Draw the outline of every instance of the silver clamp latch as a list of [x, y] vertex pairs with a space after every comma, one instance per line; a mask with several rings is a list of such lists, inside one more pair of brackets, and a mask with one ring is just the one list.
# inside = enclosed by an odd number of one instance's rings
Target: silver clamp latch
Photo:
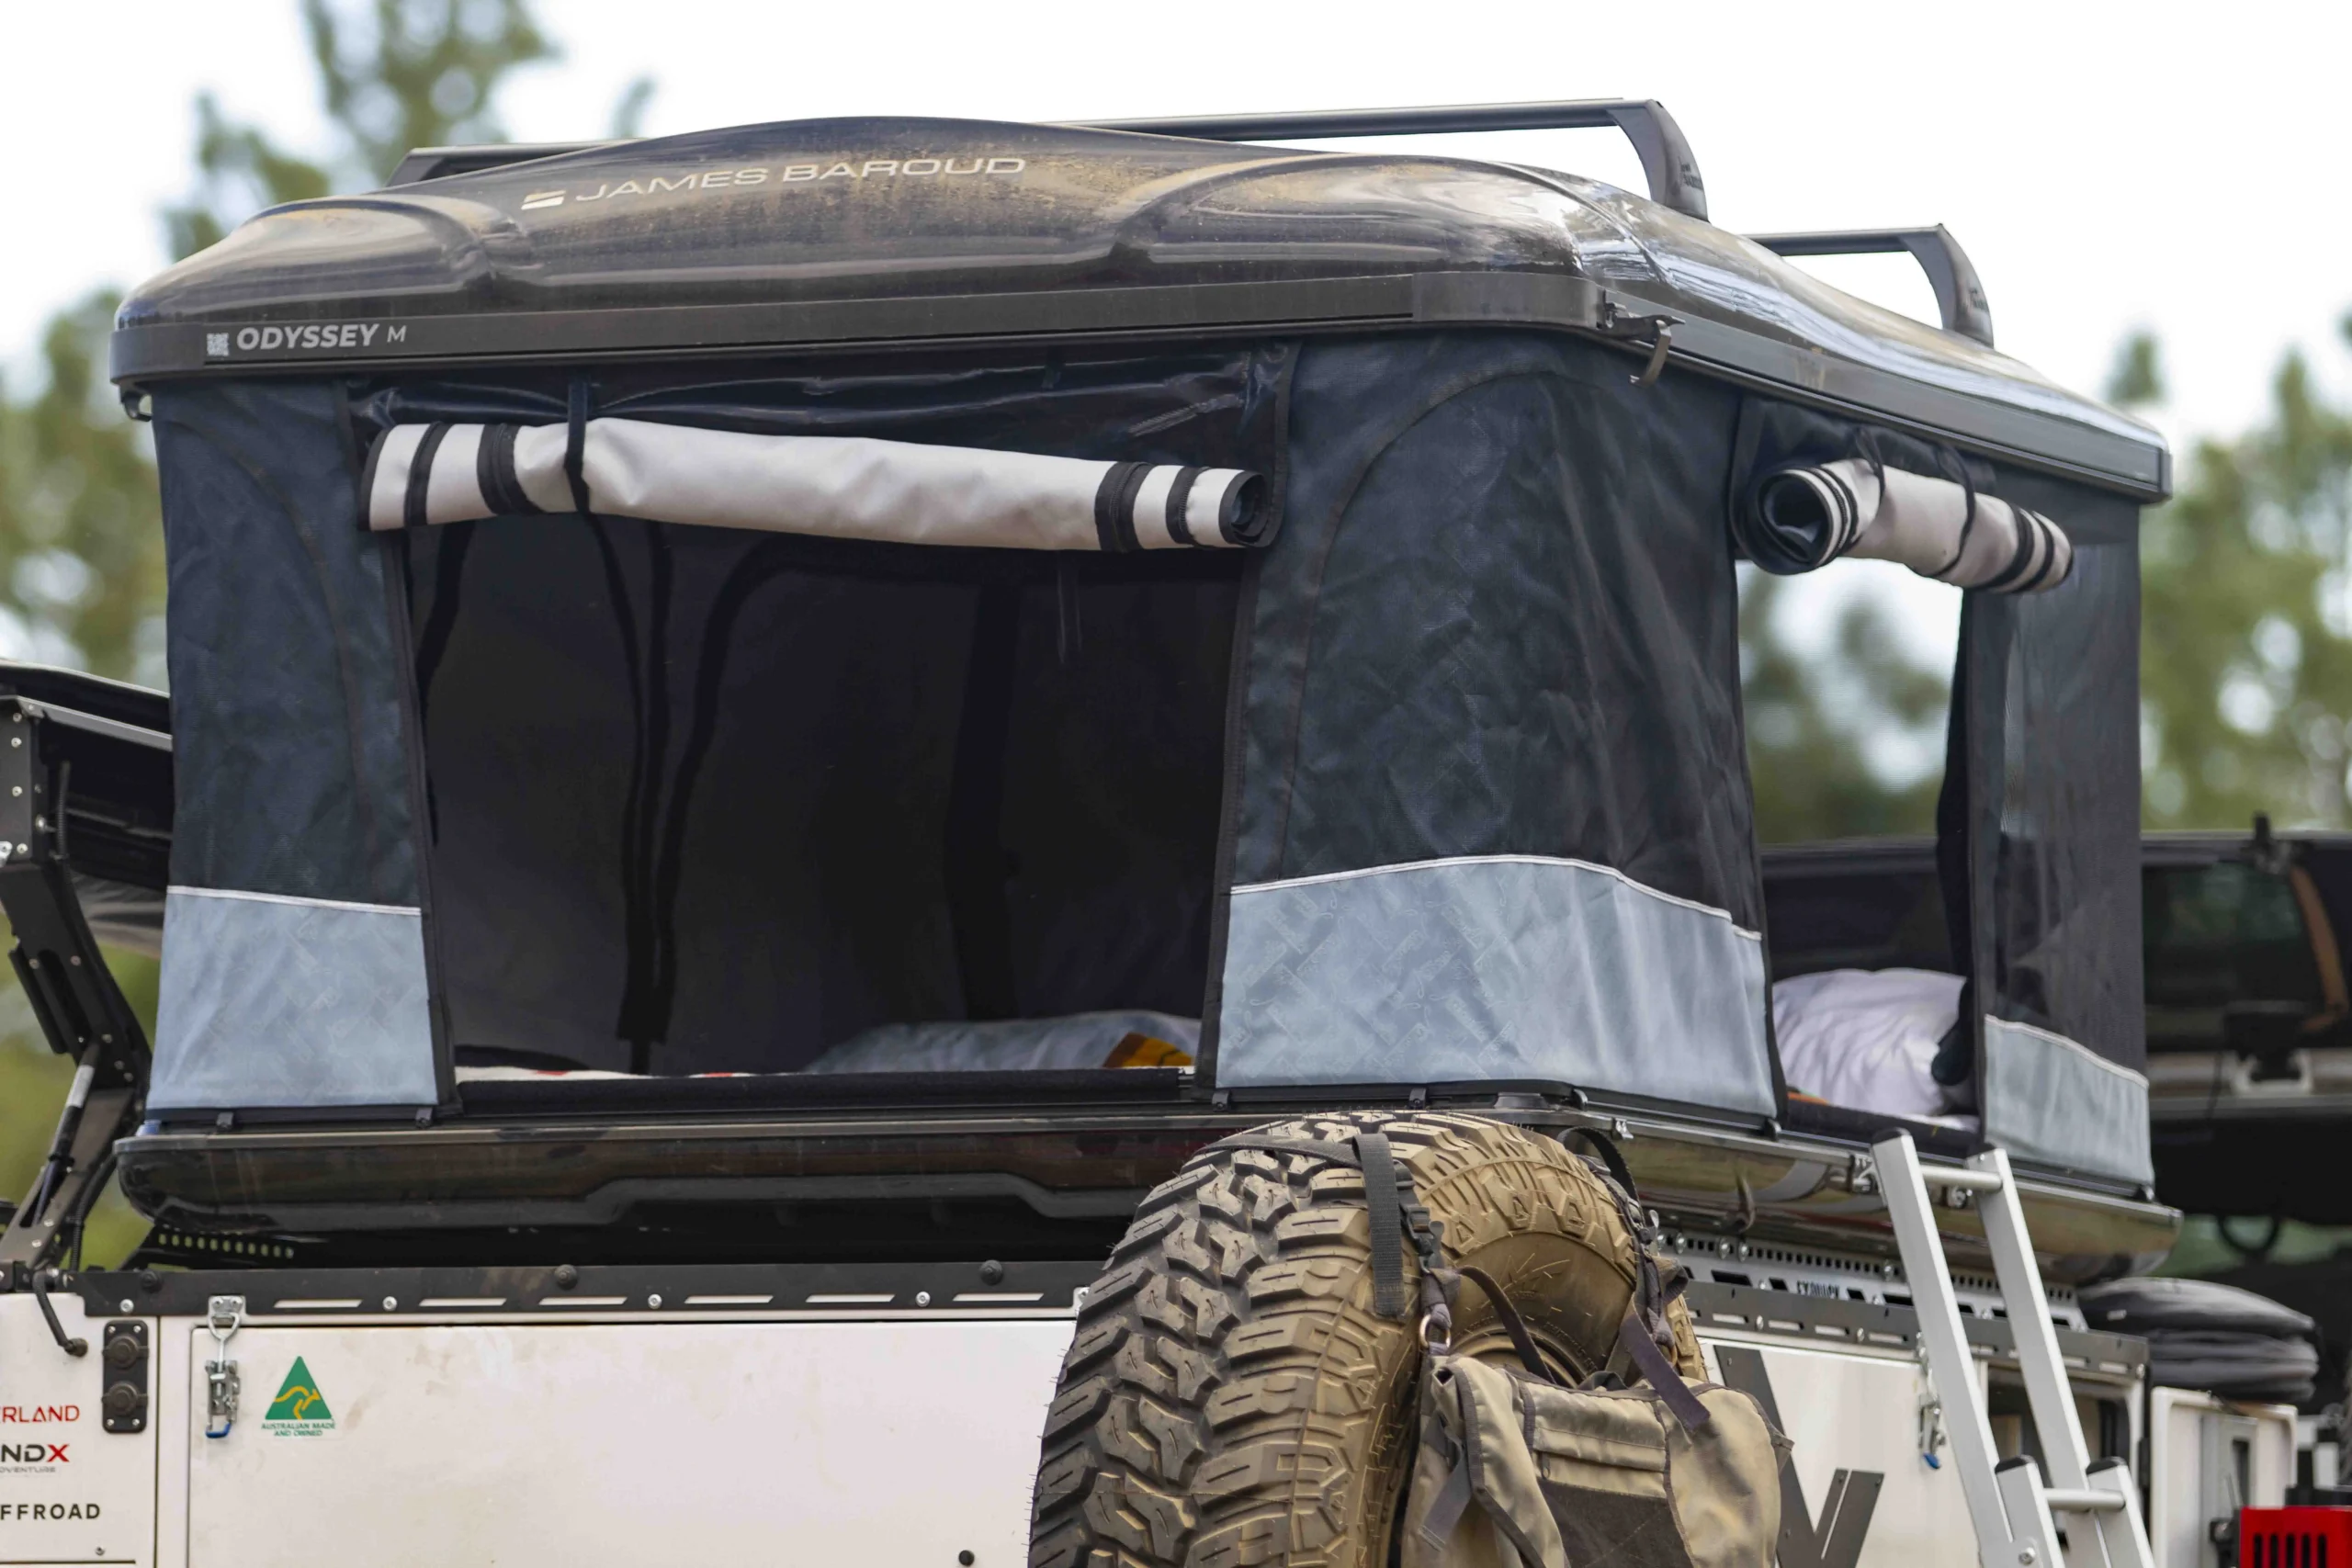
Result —
[[1599, 331], [1610, 338], [1648, 347], [1649, 354], [1643, 369], [1630, 378], [1635, 387], [1648, 387], [1657, 381], [1667, 363], [1673, 327], [1681, 324], [1681, 319], [1667, 313], [1635, 314], [1624, 310], [1612, 300], [1604, 299], [1598, 309], [1596, 324]]
[[240, 1392], [240, 1380], [237, 1363], [226, 1357], [227, 1345], [242, 1325], [245, 1311], [245, 1299], [232, 1294], [209, 1297], [206, 1325], [217, 1343], [215, 1356], [206, 1363], [209, 1395], [205, 1436], [210, 1439], [228, 1436], [237, 1415]]
[[1919, 1372], [1919, 1391], [1917, 1402], [1917, 1441], [1921, 1458], [1930, 1469], [1941, 1469], [1940, 1452], [1949, 1441], [1943, 1420], [1943, 1406], [1935, 1391], [1926, 1346], [1923, 1340], [1918, 1348]]

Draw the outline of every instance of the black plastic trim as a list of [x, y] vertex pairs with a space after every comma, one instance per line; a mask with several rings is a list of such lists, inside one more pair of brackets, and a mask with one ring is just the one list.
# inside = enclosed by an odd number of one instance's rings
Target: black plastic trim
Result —
[[[1724, 1328], [1788, 1333], [1815, 1345], [1833, 1335], [1866, 1341], [1871, 1337], [1898, 1340], [1906, 1347], [1917, 1344], [1918, 1314], [1909, 1307], [1708, 1281], [1692, 1281], [1684, 1292], [1696, 1329], [1702, 1334]], [[2147, 1341], [2135, 1337], [2056, 1325], [2061, 1355], [2113, 1376], [2135, 1376], [2146, 1367]], [[1962, 1328], [1971, 1345], [2004, 1358], [2016, 1355], [2015, 1337], [2007, 1319], [1962, 1314]]]
[[645, 356], [673, 358], [875, 350], [917, 350], [1092, 338], [1116, 342], [1254, 333], [1298, 333], [1487, 324], [1527, 326], [1598, 334], [1601, 316], [1675, 315], [1669, 365], [1964, 447], [1982, 455], [2158, 501], [2170, 492], [2170, 453], [2161, 445], [1932, 385], [1708, 320], [1563, 274], [1469, 272], [886, 299], [378, 319], [378, 346], [363, 352], [320, 348], [207, 359], [205, 337], [239, 322], [174, 323], [119, 329], [113, 336], [110, 375], [124, 384], [200, 376], [431, 368], [483, 363], [556, 364]]
[[[63, 1281], [93, 1316], [119, 1317], [128, 1310], [144, 1317], [201, 1317], [214, 1294], [243, 1296], [248, 1319], [283, 1326], [308, 1320], [353, 1318], [514, 1319], [560, 1323], [581, 1315], [655, 1311], [666, 1316], [872, 1314], [966, 1315], [974, 1311], [1065, 1313], [1102, 1270], [1101, 1260], [1037, 1261], [974, 1259], [968, 1262], [589, 1265], [564, 1266], [86, 1271]], [[888, 1302], [809, 1302], [809, 1296], [889, 1296]], [[769, 1296], [770, 1302], [695, 1303], [696, 1297]], [[284, 1302], [351, 1302], [351, 1307], [278, 1307]], [[1036, 1301], [972, 1301], [973, 1296], [1031, 1296]], [[622, 1300], [610, 1305], [587, 1304], [612, 1296]]]
[[754, 1110], [1020, 1104], [1042, 1108], [1078, 1105], [1166, 1105], [1182, 1100], [1193, 1076], [1180, 1068], [1139, 1067], [994, 1072], [843, 1074], [769, 1074], [738, 1077], [473, 1080], [460, 1084], [458, 1096], [469, 1117], [528, 1118], [534, 1122], [575, 1115], [741, 1112]]

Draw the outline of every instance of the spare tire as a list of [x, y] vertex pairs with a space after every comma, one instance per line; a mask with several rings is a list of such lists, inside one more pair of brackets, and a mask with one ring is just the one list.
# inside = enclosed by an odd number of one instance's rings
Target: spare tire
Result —
[[[1555, 1142], [1507, 1124], [1459, 1114], [1360, 1112], [1278, 1122], [1204, 1149], [1148, 1198], [1085, 1301], [1046, 1421], [1033, 1513], [1032, 1568], [1241, 1568], [1277, 1562], [1299, 1568], [1385, 1568], [1410, 1458], [1411, 1395], [1420, 1351], [1415, 1323], [1375, 1316], [1363, 1182], [1350, 1139], [1382, 1131], [1441, 1232], [1448, 1262], [1482, 1269], [1506, 1290], [1556, 1371], [1578, 1378], [1609, 1363], [1635, 1283], [1637, 1247], [1603, 1179]], [[1458, 1349], [1510, 1359], [1510, 1342], [1480, 1290], [1463, 1291], [1453, 1336]], [[1679, 1368], [1696, 1378], [1702, 1367], [1686, 1314], [1669, 1306]], [[1250, 1139], [1329, 1143], [1336, 1157], [1248, 1146]]]

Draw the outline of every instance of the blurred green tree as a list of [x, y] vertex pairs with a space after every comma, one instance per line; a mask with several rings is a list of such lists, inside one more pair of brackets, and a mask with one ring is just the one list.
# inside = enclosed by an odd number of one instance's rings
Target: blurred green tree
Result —
[[[20, 400], [0, 383], [0, 644], [8, 653], [163, 685], [164, 560], [155, 476], [145, 430], [124, 417], [103, 369], [117, 295], [100, 290], [52, 321], [44, 334], [40, 389]], [[494, 109], [498, 88], [516, 71], [557, 58], [527, 0], [375, 0], [345, 5], [302, 0], [300, 11], [334, 143], [317, 156], [288, 150], [263, 129], [231, 119], [211, 93], [198, 96], [196, 186], [188, 200], [163, 214], [175, 257], [214, 243], [249, 214], [267, 205], [379, 185], [409, 147], [501, 138]], [[0, 1198], [28, 1190], [44, 1154], [73, 1066], [43, 1043], [12, 976], [0, 980]], [[92, 1258], [119, 1258], [141, 1235], [141, 1223], [116, 1199], [93, 1217], [87, 1247]], [[155, 975], [151, 960], [110, 953], [110, 964], [152, 1032]], [[653, 88], [640, 78], [620, 98], [608, 134], [632, 135]]]
[[[2352, 720], [2352, 412], [2330, 405], [2301, 354], [2290, 354], [2275, 377], [2267, 418], [2237, 439], [2199, 441], [2187, 457], [2185, 482], [2174, 501], [2150, 513], [2143, 533], [2143, 751], [2144, 817], [2150, 826], [2245, 827], [2257, 810], [2284, 824], [2342, 828], [2347, 821], [2347, 720]], [[2108, 392], [2124, 405], [2160, 407], [2165, 392], [2154, 343], [2140, 337], [2124, 345]]]
[[156, 488], [144, 432], [123, 416], [104, 374], [104, 351], [117, 298], [100, 291], [51, 321], [42, 338], [43, 383], [38, 393], [19, 402], [0, 387], [0, 631], [27, 657], [124, 678], [160, 679], [164, 570]]
[[[2243, 828], [2261, 810], [2283, 826], [2352, 827], [2352, 411], [2330, 403], [2304, 355], [2292, 353], [2279, 366], [2266, 418], [2235, 439], [2198, 441], [2181, 458], [2178, 495], [2147, 514], [2143, 533], [2143, 818], [2149, 827]], [[1784, 584], [1750, 572], [1742, 586], [1743, 673], [1760, 835], [1768, 841], [1931, 829], [1937, 779], [1896, 777], [1871, 761], [1871, 737], [1935, 723], [1948, 701], [1948, 671], [1922, 666], [1868, 601], [1849, 601], [1833, 637], [1834, 659], [1809, 659], [1790, 644]], [[2166, 397], [2159, 344], [2143, 333], [2121, 343], [2104, 395], [2126, 409], [2161, 410]]]
[[[234, 224], [262, 207], [380, 185], [409, 149], [503, 138], [493, 104], [501, 83], [518, 70], [553, 60], [559, 52], [535, 22], [527, 0], [375, 0], [362, 16], [322, 0], [302, 0], [301, 13], [328, 118], [339, 144], [316, 160], [283, 149], [261, 128], [231, 120], [209, 91], [197, 98], [198, 186], [189, 200], [164, 215], [175, 254], [184, 256], [218, 242]], [[642, 82], [630, 90], [639, 107], [650, 86]]]
[[1868, 597], [1852, 598], [1837, 611], [1826, 660], [1801, 652], [1787, 634], [1789, 581], [1743, 567], [1740, 620], [1743, 698], [1759, 840], [1766, 843], [1932, 832], [1941, 769], [1894, 771], [1872, 741], [1902, 738], [1940, 758], [1942, 728], [1949, 703], [1950, 670], [1925, 663], [1896, 627], [1886, 606]]

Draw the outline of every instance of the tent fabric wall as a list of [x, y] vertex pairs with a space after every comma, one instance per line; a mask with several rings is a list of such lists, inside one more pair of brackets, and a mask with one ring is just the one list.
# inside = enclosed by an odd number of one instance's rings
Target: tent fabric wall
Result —
[[154, 413], [169, 577], [169, 668], [174, 690], [176, 802], [151, 1106], [160, 1111], [435, 1104], [442, 1097], [428, 986], [423, 871], [415, 838], [404, 673], [382, 547], [356, 530], [354, 452], [337, 389], [315, 382], [273, 381], [160, 389]]
[[[1951, 806], [1956, 955], [2003, 1044], [1981, 1092], [2054, 1092], [2086, 1054], [2124, 1070], [2081, 1080], [2105, 1092], [2139, 1066], [2136, 828], [2110, 807], [2137, 787], [2132, 505], [1679, 375], [1635, 388], [1620, 355], [1579, 341], [1498, 329], [850, 374], [641, 367], [598, 377], [594, 412], [748, 434], [874, 435], [1107, 460], [1241, 467], [1268, 474], [1283, 532], [1266, 551], [1046, 558], [553, 515], [522, 531], [488, 522], [371, 539], [358, 525], [358, 452], [393, 424], [559, 421], [581, 385], [558, 372], [449, 382], [227, 384], [157, 394], [180, 724], [180, 791], [154, 1103], [164, 1111], [432, 1104], [449, 1089], [445, 1010], [466, 1039], [631, 1066], [629, 879], [675, 894], [675, 1046], [656, 1070], [792, 1069], [863, 1029], [1139, 1006], [1186, 1015], [1206, 966], [1203, 1077], [1228, 1088], [1532, 1080], [1765, 1117], [1778, 1111], [1725, 505], [1760, 465], [1869, 455], [1991, 488], [2065, 525], [2077, 557], [2064, 585], [2028, 600], [1969, 598]], [[994, 721], [1054, 785], [959, 803], [984, 643], [1029, 693]], [[1001, 995], [975, 992], [952, 884], [976, 877], [1013, 903]], [[2037, 1160], [2114, 1177], [2145, 1167], [2128, 1148], [2088, 1147], [1988, 1103]], [[737, 818], [783, 832], [778, 781], [808, 793], [797, 831], [858, 851], [819, 863], [741, 837]], [[858, 958], [806, 997], [772, 984], [835, 937], [906, 972]], [[857, 749], [905, 797], [842, 791], [801, 763]], [[618, 801], [635, 793], [671, 860], [624, 871]], [[650, 728], [622, 693], [660, 671], [668, 717]], [[776, 715], [767, 694], [836, 678], [831, 703]], [[614, 807], [572, 833], [547, 789]], [[1173, 672], [1169, 702], [1138, 709], [1133, 671]], [[565, 773], [532, 734], [589, 748]], [[654, 649], [654, 597], [667, 594], [673, 650]], [[1040, 706], [1068, 701], [1091, 716], [1082, 736]], [[842, 698], [890, 691], [898, 721]], [[787, 904], [798, 935], [761, 947]], [[633, 678], [614, 629], [641, 632]], [[880, 604], [895, 650], [867, 646]], [[1141, 875], [1154, 911], [1127, 929]]]
[[1718, 911], [1667, 897], [1602, 867], [1535, 856], [1491, 856], [1429, 862], [1237, 887], [1231, 902], [1221, 1082], [1238, 1085], [1343, 1083], [1567, 1082], [1668, 1100], [1769, 1113], [1777, 1098], [1760, 1021], [1766, 1004], [1760, 937]]
[[1998, 1017], [1984, 1021], [1984, 1050], [1978, 1085], [1984, 1139], [2021, 1162], [2135, 1182], [2154, 1180], [2146, 1078], [2143, 1074], [2103, 1058], [2064, 1035]]
[[[1722, 507], [1739, 396], [1695, 377], [1634, 388], [1619, 356], [1584, 344], [1522, 333], [1476, 332], [1309, 344], [1294, 379], [1285, 533], [1259, 562], [1244, 691], [1226, 950], [1214, 1012], [1216, 1081], [1231, 1086], [1520, 1077], [1770, 1115], [1778, 1108], [1763, 995], [1761, 904], [1739, 713], [1736, 585]], [[1686, 996], [1639, 1006], [1568, 993], [1577, 955]]]

